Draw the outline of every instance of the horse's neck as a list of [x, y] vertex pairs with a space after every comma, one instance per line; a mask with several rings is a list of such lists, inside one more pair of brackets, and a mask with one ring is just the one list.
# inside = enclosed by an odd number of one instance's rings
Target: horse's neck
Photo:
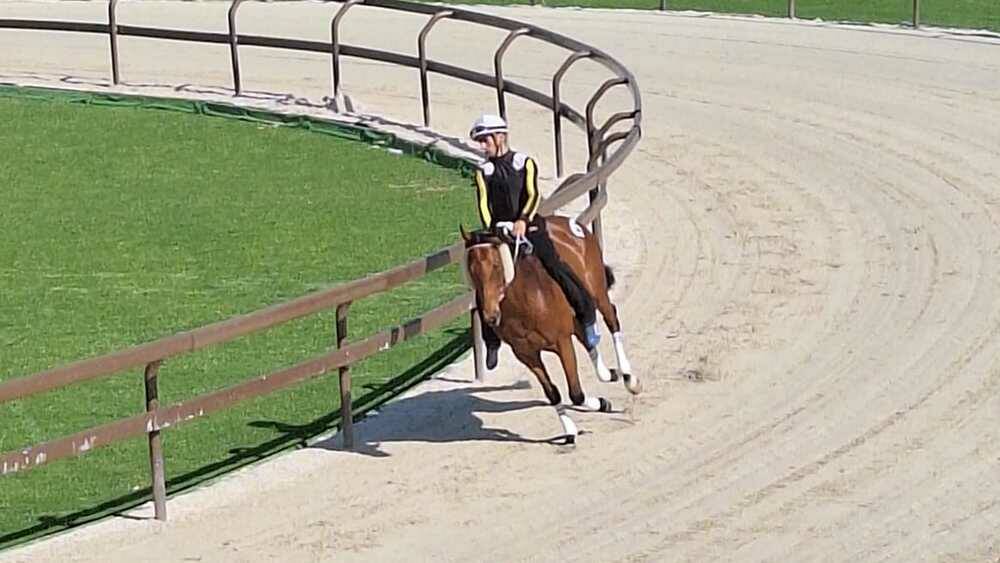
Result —
[[556, 286], [556, 282], [548, 275], [539, 259], [532, 256], [526, 256], [519, 259], [515, 265], [515, 275], [513, 281], [507, 290], [507, 295], [519, 303], [530, 304], [534, 295], [539, 291], [545, 292]]

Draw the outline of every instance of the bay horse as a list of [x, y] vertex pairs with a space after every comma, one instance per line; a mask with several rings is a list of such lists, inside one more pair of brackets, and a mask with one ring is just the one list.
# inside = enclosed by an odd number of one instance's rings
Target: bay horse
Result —
[[[582, 330], [561, 288], [549, 275], [538, 258], [520, 253], [516, 263], [510, 258], [509, 237], [494, 231], [476, 231], [470, 234], [460, 225], [466, 249], [465, 271], [474, 290], [483, 319], [513, 351], [515, 356], [535, 375], [551, 405], [555, 407], [564, 430], [566, 444], [574, 444], [579, 430], [563, 409], [560, 392], [552, 382], [541, 359], [541, 351], [555, 352], [560, 359], [573, 405], [594, 411], [611, 412], [611, 403], [603, 397], [589, 397], [584, 394], [580, 382], [572, 336], [585, 343]], [[596, 346], [589, 354], [599, 379], [607, 383], [621, 378], [630, 393], [641, 393], [641, 382], [632, 372], [625, 350], [617, 309], [610, 299], [608, 291], [614, 282], [613, 272], [604, 262], [601, 248], [592, 232], [563, 216], [547, 216], [544, 222], [560, 259], [570, 268], [593, 298], [596, 306], [612, 336], [618, 370], [608, 370]]]

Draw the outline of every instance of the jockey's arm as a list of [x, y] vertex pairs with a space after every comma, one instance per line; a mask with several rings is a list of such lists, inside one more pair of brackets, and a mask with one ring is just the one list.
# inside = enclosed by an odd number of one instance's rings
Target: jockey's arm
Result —
[[524, 207], [521, 211], [518, 218], [526, 223], [530, 223], [534, 218], [540, 203], [540, 195], [537, 184], [537, 168], [536, 164], [532, 158], [528, 157], [525, 161], [524, 188], [527, 195]]
[[478, 169], [475, 172], [475, 180], [477, 191], [477, 208], [484, 228], [490, 228], [492, 219], [488, 196], [488, 192], [484, 175], [482, 170]]

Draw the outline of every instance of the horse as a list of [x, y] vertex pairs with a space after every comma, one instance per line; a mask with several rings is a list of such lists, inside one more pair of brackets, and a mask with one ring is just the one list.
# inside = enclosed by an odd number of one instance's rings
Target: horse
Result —
[[[535, 375], [551, 405], [555, 407], [564, 430], [565, 444], [574, 444], [579, 430], [566, 413], [559, 390], [552, 382], [541, 359], [541, 351], [555, 352], [560, 359], [573, 405], [593, 411], [611, 412], [611, 404], [605, 397], [587, 397], [581, 387], [572, 337], [585, 341], [572, 309], [558, 284], [551, 278], [538, 258], [519, 251], [516, 264], [510, 255], [510, 237], [498, 232], [486, 230], [469, 233], [460, 225], [461, 235], [465, 242], [465, 270], [469, 283], [474, 289], [483, 320], [511, 347], [517, 359]], [[608, 292], [614, 283], [614, 272], [604, 262], [602, 250], [594, 234], [566, 216], [547, 216], [544, 222], [558, 254], [594, 299], [595, 304], [612, 336], [617, 363], [617, 370], [608, 370], [597, 346], [588, 353], [600, 381], [609, 382], [621, 379], [630, 393], [639, 394], [642, 388], [640, 380], [633, 373], [626, 353], [617, 308], [611, 301]]]

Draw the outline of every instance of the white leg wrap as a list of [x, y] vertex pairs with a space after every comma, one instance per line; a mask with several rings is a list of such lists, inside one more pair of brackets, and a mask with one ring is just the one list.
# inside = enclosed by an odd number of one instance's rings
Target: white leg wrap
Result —
[[621, 332], [617, 332], [612, 335], [614, 348], [619, 369], [624, 374], [631, 374], [632, 372], [631, 366], [624, 349], [623, 335]]
[[[611, 372], [605, 364], [598, 348], [595, 348], [589, 352], [590, 358], [594, 366], [598, 379], [603, 382], [610, 382], [612, 378]], [[617, 343], [616, 345], [616, 351], [617, 349]]]
[[559, 413], [559, 418], [564, 430], [565, 435], [570, 436], [576, 437], [579, 432], [577, 427], [573, 421], [562, 411], [558, 411]]
[[584, 407], [592, 411], [600, 411], [601, 407], [601, 402], [597, 397], [589, 396], [585, 398]]

